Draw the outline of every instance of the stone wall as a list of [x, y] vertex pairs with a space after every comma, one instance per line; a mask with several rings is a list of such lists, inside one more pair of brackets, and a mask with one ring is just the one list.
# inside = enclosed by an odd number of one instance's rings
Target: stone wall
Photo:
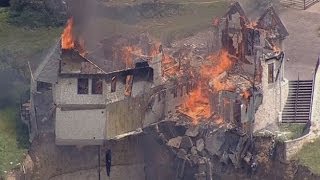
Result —
[[[254, 129], [254, 131], [257, 131], [262, 129], [268, 126], [273, 124], [274, 126], [279, 120], [279, 116], [286, 102], [287, 96], [288, 98], [289, 85], [288, 80], [280, 76], [276, 82], [269, 84], [268, 81], [268, 64], [273, 63], [274, 63], [274, 76], [276, 76], [277, 69], [280, 65], [279, 61], [275, 60], [270, 60], [266, 63], [263, 59], [262, 64], [262, 79], [261, 88], [263, 95], [263, 100], [261, 105], [256, 113]], [[268, 119], [265, 118], [268, 117]]]
[[284, 142], [285, 148], [285, 160], [290, 160], [302, 149], [303, 145], [309, 142], [312, 138], [313, 137], [311, 133], [309, 133], [299, 138], [293, 140], [289, 140]]

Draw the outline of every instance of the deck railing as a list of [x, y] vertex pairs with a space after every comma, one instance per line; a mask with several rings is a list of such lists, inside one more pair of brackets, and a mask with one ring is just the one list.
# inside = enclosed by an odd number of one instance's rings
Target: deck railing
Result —
[[296, 8], [305, 10], [316, 3], [320, 1], [318, 0], [281, 0], [281, 2], [282, 4], [290, 6]]

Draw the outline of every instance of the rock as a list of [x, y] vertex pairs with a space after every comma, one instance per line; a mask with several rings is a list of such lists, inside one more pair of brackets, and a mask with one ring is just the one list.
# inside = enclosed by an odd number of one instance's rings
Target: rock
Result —
[[199, 126], [190, 126], [192, 127], [188, 128], [185, 134], [186, 135], [190, 137], [196, 137], [199, 133]]
[[198, 164], [201, 157], [198, 155], [191, 155], [190, 157], [190, 161], [191, 160], [193, 164]]
[[177, 157], [181, 159], [187, 159], [187, 154], [186, 150], [182, 149], [179, 149], [177, 153]]
[[229, 157], [226, 151], [224, 151], [220, 159], [220, 162], [226, 164], [228, 164]]
[[168, 141], [167, 144], [168, 146], [172, 147], [179, 148], [182, 140], [182, 137], [180, 136], [173, 138]]
[[204, 140], [202, 139], [198, 139], [196, 142], [196, 147], [199, 152], [203, 151], [204, 149], [205, 143], [204, 145]]
[[183, 149], [189, 150], [193, 145], [193, 143], [190, 137], [186, 136], [183, 136], [181, 141], [180, 148], [185, 148]]
[[219, 131], [218, 132], [210, 136], [205, 139], [205, 149], [212, 155], [218, 155], [220, 154], [219, 151], [225, 140], [225, 136], [223, 132]]
[[191, 149], [191, 154], [193, 155], [197, 155], [197, 147], [193, 146]]

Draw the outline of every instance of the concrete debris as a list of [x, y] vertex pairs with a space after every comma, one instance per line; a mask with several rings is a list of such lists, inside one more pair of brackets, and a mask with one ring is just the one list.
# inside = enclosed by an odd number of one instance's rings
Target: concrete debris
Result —
[[182, 140], [182, 137], [180, 136], [173, 138], [168, 141], [167, 144], [168, 146], [176, 148], [179, 148]]
[[228, 164], [229, 157], [226, 151], [224, 151], [220, 159], [220, 162], [226, 164]]
[[225, 140], [225, 138], [224, 133], [218, 131], [218, 132], [210, 136], [205, 139], [205, 148], [210, 154], [215, 155], [220, 155], [219, 151]]
[[202, 157], [202, 158], [199, 159], [198, 164], [198, 171], [201, 172], [206, 172], [207, 168], [206, 163], [206, 159]]
[[162, 143], [167, 143], [168, 141], [165, 137], [163, 133], [161, 133], [160, 132], [159, 137]]
[[193, 155], [197, 155], [197, 148], [198, 147], [194, 146], [191, 148], [191, 154]]
[[202, 139], [198, 139], [196, 142], [196, 147], [199, 152], [203, 151], [204, 149], [205, 143], [204, 145], [204, 140]]
[[246, 162], [249, 166], [252, 158], [252, 155], [249, 151], [246, 156], [243, 158], [245, 162]]
[[195, 174], [195, 179], [198, 180], [206, 180], [207, 178], [206, 177], [206, 173], [204, 172], [199, 173]]
[[191, 148], [193, 145], [193, 143], [190, 137], [187, 136], [183, 136], [181, 141], [180, 148], [183, 148], [187, 150]]
[[239, 162], [235, 154], [229, 154], [229, 156], [228, 154], [229, 158], [234, 166], [237, 168], [239, 168]]
[[190, 137], [196, 137], [199, 133], [199, 126], [190, 126], [192, 127], [188, 128], [185, 134], [186, 135]]
[[187, 154], [186, 150], [182, 149], [179, 149], [177, 153], [177, 157], [181, 159], [187, 159]]

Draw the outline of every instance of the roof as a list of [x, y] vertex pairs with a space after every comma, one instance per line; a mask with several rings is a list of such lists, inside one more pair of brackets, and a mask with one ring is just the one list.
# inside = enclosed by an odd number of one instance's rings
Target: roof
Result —
[[268, 30], [271, 29], [276, 28], [283, 38], [284, 37], [285, 37], [289, 35], [289, 34], [286, 28], [282, 22], [279, 16], [278, 15], [275, 11], [275, 10], [272, 6], [267, 9], [266, 10], [261, 16], [258, 20], [257, 22], [257, 26], [260, 28]]
[[85, 57], [88, 60], [93, 64], [100, 68], [104, 73], [108, 73], [134, 68], [136, 62], [143, 59], [150, 59], [154, 56], [154, 52], [158, 51], [158, 46], [145, 34], [140, 35], [120, 35], [114, 36], [110, 38], [102, 40], [99, 45], [98, 48], [93, 51], [88, 53]]
[[43, 82], [52, 83], [52, 84], [56, 82], [58, 77], [59, 62], [60, 56], [60, 42], [56, 42], [56, 44], [52, 47], [50, 51], [45, 58], [40, 64], [36, 70], [33, 74], [34, 80]]
[[244, 10], [241, 6], [239, 2], [236, 2], [230, 5], [228, 10], [226, 14], [223, 16], [226, 17], [237, 13], [241, 16], [239, 17], [242, 17], [245, 22], [245, 23], [249, 23], [249, 20], [246, 15]]

